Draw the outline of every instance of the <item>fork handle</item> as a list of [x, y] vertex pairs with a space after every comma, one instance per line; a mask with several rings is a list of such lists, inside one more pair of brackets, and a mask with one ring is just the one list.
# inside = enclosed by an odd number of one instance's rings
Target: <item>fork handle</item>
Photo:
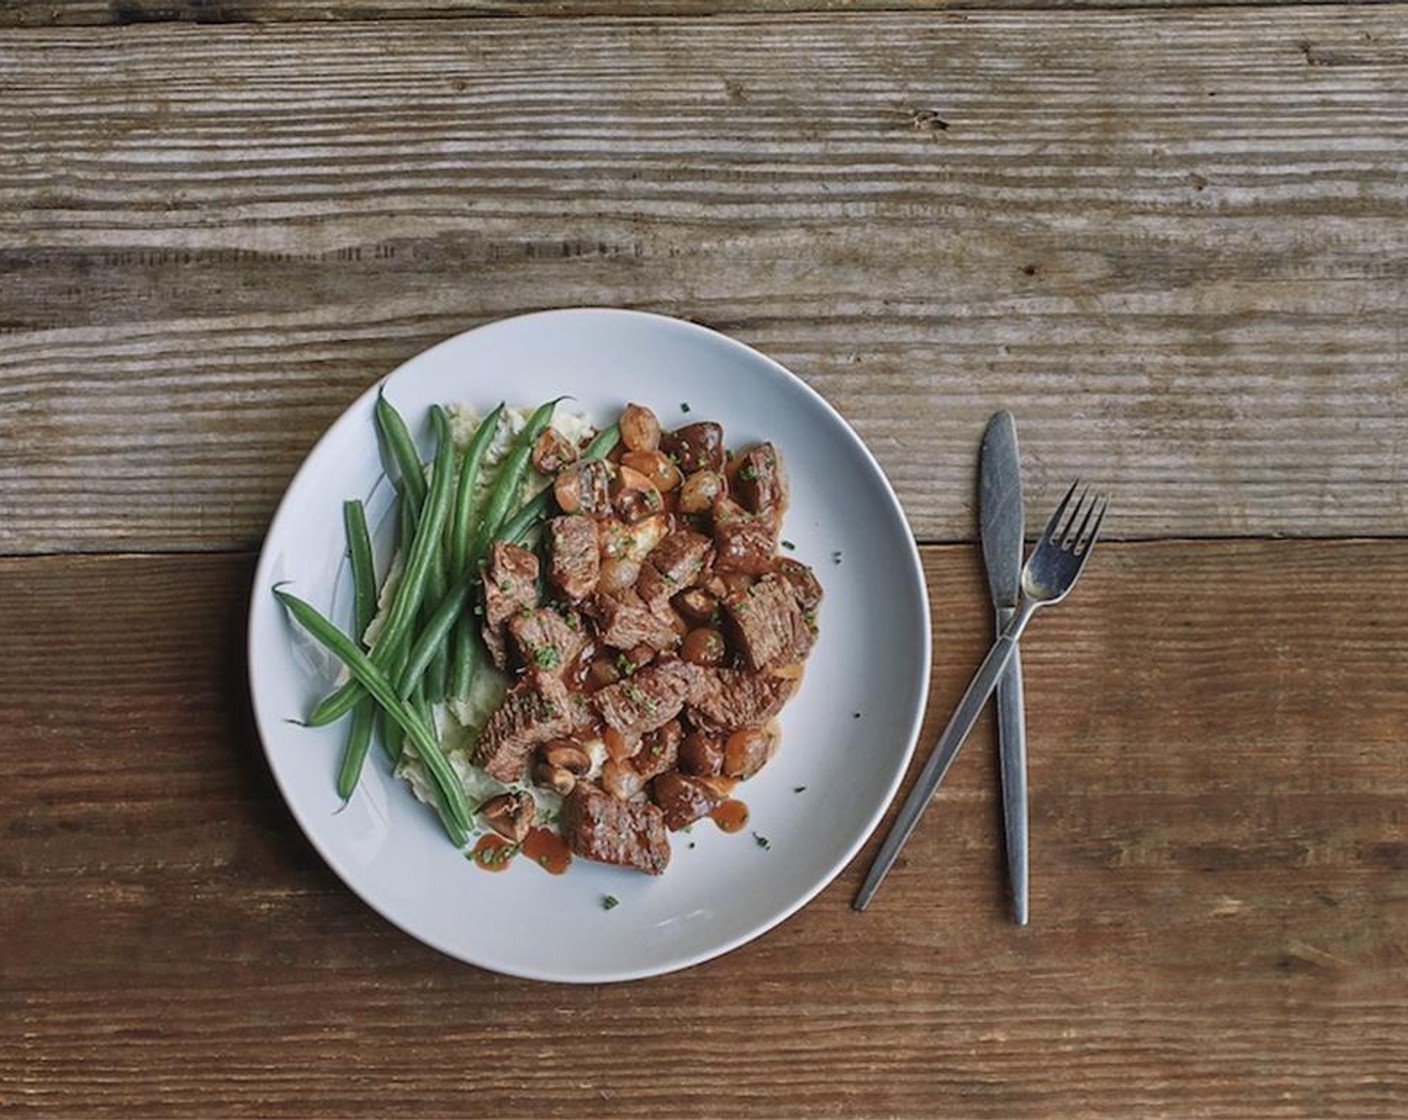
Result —
[[993, 646], [977, 671], [925, 765], [874, 861], [853, 903], [855, 910], [865, 909], [915, 828], [1015, 652], [1018, 639], [1039, 603], [1032, 600], [1024, 600]]

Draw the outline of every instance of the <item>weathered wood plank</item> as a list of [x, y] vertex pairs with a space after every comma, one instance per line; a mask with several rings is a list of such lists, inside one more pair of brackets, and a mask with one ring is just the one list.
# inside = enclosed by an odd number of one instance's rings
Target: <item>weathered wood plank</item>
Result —
[[[1266, 0], [440, 0], [358, 0], [357, 4], [330, 0], [0, 0], [0, 27], [70, 27], [185, 22], [202, 24], [398, 20], [439, 20], [484, 17], [687, 17], [747, 14], [787, 16], [820, 12], [929, 11], [1012, 9], [1089, 9], [1211, 7], [1266, 4]], [[1275, 0], [1281, 6], [1314, 3], [1325, 0]]]
[[[0, 711], [8, 760], [0, 798], [0, 1096], [9, 1111], [71, 1115], [381, 1115], [396, 1113], [561, 1116], [1028, 1116], [1389, 1117], [1408, 1110], [1405, 841], [1408, 619], [1364, 592], [1402, 575], [1404, 542], [1284, 542], [1106, 545], [1069, 605], [1037, 620], [1026, 643], [1034, 824], [1034, 926], [1018, 931], [1003, 920], [991, 728], [979, 731], [871, 912], [848, 910], [864, 859], [799, 915], [752, 945], [693, 971], [640, 984], [578, 989], [505, 980], [447, 960], [398, 933], [344, 891], [297, 834], [258, 758], [240, 685], [240, 631], [252, 561], [244, 556], [0, 560], [0, 665]], [[989, 618], [972, 548], [925, 549], [936, 618], [935, 727], [980, 655]]]
[[1038, 499], [1077, 470], [1116, 489], [1115, 536], [1408, 533], [1408, 377], [1402, 354], [1408, 303], [1408, 121], [1401, 110], [1408, 30], [1402, 7], [1182, 14], [900, 15], [788, 20], [549, 21], [30, 32], [0, 42], [0, 477], [0, 551], [249, 547], [259, 537], [283, 484], [323, 426], [366, 384], [426, 344], [490, 318], [547, 305], [622, 304], [689, 316], [733, 332], [795, 368], [842, 409], [876, 450], [924, 540], [969, 538], [975, 439], [989, 410], [1005, 404], [1020, 415]]

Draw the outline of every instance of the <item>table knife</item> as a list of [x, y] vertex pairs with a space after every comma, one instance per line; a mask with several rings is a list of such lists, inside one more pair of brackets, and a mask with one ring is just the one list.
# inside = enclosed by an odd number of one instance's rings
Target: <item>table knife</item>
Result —
[[[1023, 499], [1015, 420], [1009, 411], [1000, 411], [990, 419], [981, 446], [979, 497], [982, 550], [998, 633], [1012, 617], [1018, 600], [1023, 559], [1024, 533]], [[1016, 652], [997, 689], [998, 728], [1006, 856], [1013, 921], [1025, 926], [1028, 916], [1029, 831], [1027, 801], [1026, 751], [1020, 654]]]

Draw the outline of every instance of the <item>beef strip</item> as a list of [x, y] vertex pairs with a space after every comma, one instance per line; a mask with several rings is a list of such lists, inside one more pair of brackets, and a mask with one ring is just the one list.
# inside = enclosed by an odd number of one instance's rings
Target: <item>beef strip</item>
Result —
[[540, 565], [535, 555], [519, 546], [503, 541], [494, 541], [491, 547], [489, 562], [484, 575], [484, 606], [483, 637], [492, 659], [498, 668], [503, 669], [506, 663], [503, 629], [505, 621], [521, 610], [533, 608], [537, 603], [536, 582]]
[[523, 665], [538, 668], [560, 677], [573, 667], [586, 645], [587, 639], [580, 617], [574, 612], [565, 617], [553, 608], [541, 607], [514, 615], [507, 624], [508, 634]]
[[574, 728], [573, 709], [567, 688], [557, 676], [530, 669], [509, 691], [487, 722], [477, 744], [475, 761], [493, 777], [505, 783], [520, 780], [528, 756], [535, 746], [550, 739], [567, 735]]
[[694, 585], [705, 571], [713, 544], [708, 537], [688, 529], [680, 529], [665, 536], [649, 554], [648, 559], [666, 584], [671, 585], [671, 595]]
[[562, 835], [570, 850], [583, 858], [638, 870], [651, 875], [660, 875], [669, 864], [670, 850], [661, 809], [647, 800], [621, 801], [585, 782], [578, 782], [564, 802], [561, 814]]
[[702, 670], [683, 661], [673, 660], [648, 665], [622, 680], [599, 690], [592, 695], [593, 702], [606, 725], [623, 736], [641, 735], [661, 727], [675, 718], [687, 700], [691, 699], [702, 686]]
[[641, 645], [646, 645], [658, 650], [669, 648], [677, 642], [678, 634], [670, 624], [652, 611], [647, 603], [632, 588], [615, 595], [598, 594], [593, 601], [593, 612], [599, 627], [601, 643], [616, 649], [629, 650]]
[[677, 831], [707, 815], [727, 797], [726, 784], [719, 779], [682, 774], [676, 770], [659, 774], [651, 783], [651, 796], [661, 808], [665, 827], [672, 831]]
[[593, 519], [583, 515], [570, 515], [554, 518], [547, 523], [548, 561], [548, 580], [569, 601], [578, 602], [594, 590], [599, 576], [600, 564], [597, 528]]
[[741, 457], [734, 479], [734, 492], [740, 504], [749, 511], [779, 520], [787, 507], [788, 487], [780, 456], [773, 444], [763, 443], [752, 448]]
[[795, 681], [736, 669], [700, 670], [689, 700], [688, 718], [697, 726], [708, 729], [725, 730], [760, 727], [780, 711], [793, 691]]
[[749, 668], [757, 672], [804, 660], [814, 641], [813, 631], [789, 583], [778, 577], [765, 577], [746, 589], [733, 593], [724, 599], [723, 605], [730, 635], [736, 648], [743, 654]]

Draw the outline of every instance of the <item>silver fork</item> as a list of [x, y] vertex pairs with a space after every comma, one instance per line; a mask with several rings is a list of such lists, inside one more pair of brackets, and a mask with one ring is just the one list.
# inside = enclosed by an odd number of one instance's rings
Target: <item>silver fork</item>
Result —
[[865, 909], [913, 831], [1003, 673], [1028, 622], [1039, 608], [1061, 601], [1072, 589], [1093, 549], [1108, 503], [1104, 496], [1083, 491], [1072, 508], [1070, 504], [1081, 482], [1076, 480], [1058, 505], [1024, 566], [1018, 608], [983, 661], [940, 738], [875, 859], [852, 905], [857, 910]]

